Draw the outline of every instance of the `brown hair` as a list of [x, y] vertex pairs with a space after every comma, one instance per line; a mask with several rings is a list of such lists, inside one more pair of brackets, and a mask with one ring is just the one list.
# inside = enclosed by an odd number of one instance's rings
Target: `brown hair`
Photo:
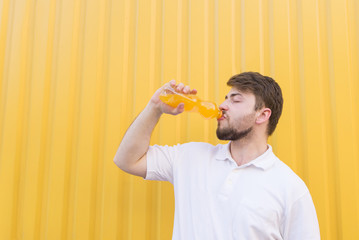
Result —
[[271, 78], [267, 76], [264, 76], [259, 73], [255, 72], [244, 72], [233, 76], [228, 80], [227, 85], [235, 88], [241, 91], [253, 93], [256, 99], [255, 110], [258, 110], [264, 107], [270, 108], [272, 112], [270, 117], [268, 126], [266, 131], [269, 137], [274, 131], [276, 127], [282, 112], [283, 104], [282, 92], [280, 86]]

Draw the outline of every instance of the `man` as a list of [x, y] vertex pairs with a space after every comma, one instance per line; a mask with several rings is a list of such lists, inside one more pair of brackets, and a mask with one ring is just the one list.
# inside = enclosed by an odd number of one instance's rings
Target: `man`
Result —
[[[173, 239], [204, 239], [243, 240], [266, 239], [296, 239], [301, 240], [320, 239], [319, 228], [315, 209], [309, 192], [303, 181], [287, 166], [274, 155], [271, 146], [267, 144], [267, 139], [275, 129], [282, 111], [283, 100], [280, 87], [272, 78], [253, 72], [247, 72], [232, 76], [227, 83], [231, 88], [220, 108], [224, 115], [218, 120], [217, 137], [222, 140], [231, 140], [228, 144], [214, 146], [206, 143], [189, 143], [173, 146], [149, 146], [151, 133], [163, 113], [176, 115], [182, 113], [184, 109], [183, 103], [173, 108], [161, 102], [159, 98], [162, 88], [157, 90], [146, 107], [135, 120], [126, 133], [113, 160], [124, 171], [147, 179], [169, 181], [174, 185], [175, 199], [175, 213]], [[170, 84], [179, 92], [196, 94], [196, 90], [192, 90], [188, 87], [171, 80]]]

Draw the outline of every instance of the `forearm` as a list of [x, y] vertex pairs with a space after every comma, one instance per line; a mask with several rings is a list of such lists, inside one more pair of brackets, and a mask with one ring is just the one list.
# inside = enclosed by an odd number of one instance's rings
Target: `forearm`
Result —
[[[123, 138], [117, 151], [114, 161], [118, 167], [119, 167], [123, 170], [132, 174], [143, 176], [146, 169], [146, 162], [140, 161], [144, 156], [149, 148], [150, 140], [153, 131], [156, 125], [159, 120], [162, 113], [157, 108], [153, 107], [150, 102], [134, 121], [128, 129]], [[143, 166], [136, 166], [140, 164]]]
[[[159, 97], [162, 91], [163, 87], [160, 87], [154, 94], [145, 108], [130, 126], [124, 136], [122, 140], [115, 156], [114, 161], [118, 167], [127, 172], [134, 175], [145, 177], [147, 170], [147, 152], [149, 147], [151, 135], [162, 114], [162, 113], [174, 115], [181, 114], [184, 110], [184, 104], [180, 103], [176, 108], [172, 107], [162, 102]], [[198, 92], [194, 89], [190, 90], [189, 86], [185, 86], [181, 83], [176, 86], [175, 80], [172, 80], [168, 83], [179, 92], [187, 94], [195, 94]]]

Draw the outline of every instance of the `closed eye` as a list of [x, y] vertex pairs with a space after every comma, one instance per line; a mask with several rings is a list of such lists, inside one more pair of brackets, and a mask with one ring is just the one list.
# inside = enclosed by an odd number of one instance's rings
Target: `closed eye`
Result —
[[228, 96], [225, 96], [226, 101], [229, 98], [232, 104], [233, 103], [238, 103], [242, 102], [243, 98], [242, 100], [243, 97], [241, 93], [233, 93]]
[[232, 97], [231, 102], [236, 103], [238, 103], [242, 101], [242, 100], [237, 98], [233, 98]]

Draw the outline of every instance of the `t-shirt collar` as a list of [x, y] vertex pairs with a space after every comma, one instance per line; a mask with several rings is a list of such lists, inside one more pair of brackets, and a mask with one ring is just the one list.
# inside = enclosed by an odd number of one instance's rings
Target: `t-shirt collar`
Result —
[[[268, 148], [264, 153], [255, 159], [239, 167], [244, 167], [252, 165], [256, 167], [261, 169], [266, 170], [271, 167], [274, 163], [276, 159], [276, 157], [273, 152], [272, 149], [271, 145], [267, 144]], [[234, 161], [230, 153], [230, 141], [229, 143], [222, 145], [222, 146], [218, 152], [217, 151], [216, 158], [218, 160], [230, 160]]]

